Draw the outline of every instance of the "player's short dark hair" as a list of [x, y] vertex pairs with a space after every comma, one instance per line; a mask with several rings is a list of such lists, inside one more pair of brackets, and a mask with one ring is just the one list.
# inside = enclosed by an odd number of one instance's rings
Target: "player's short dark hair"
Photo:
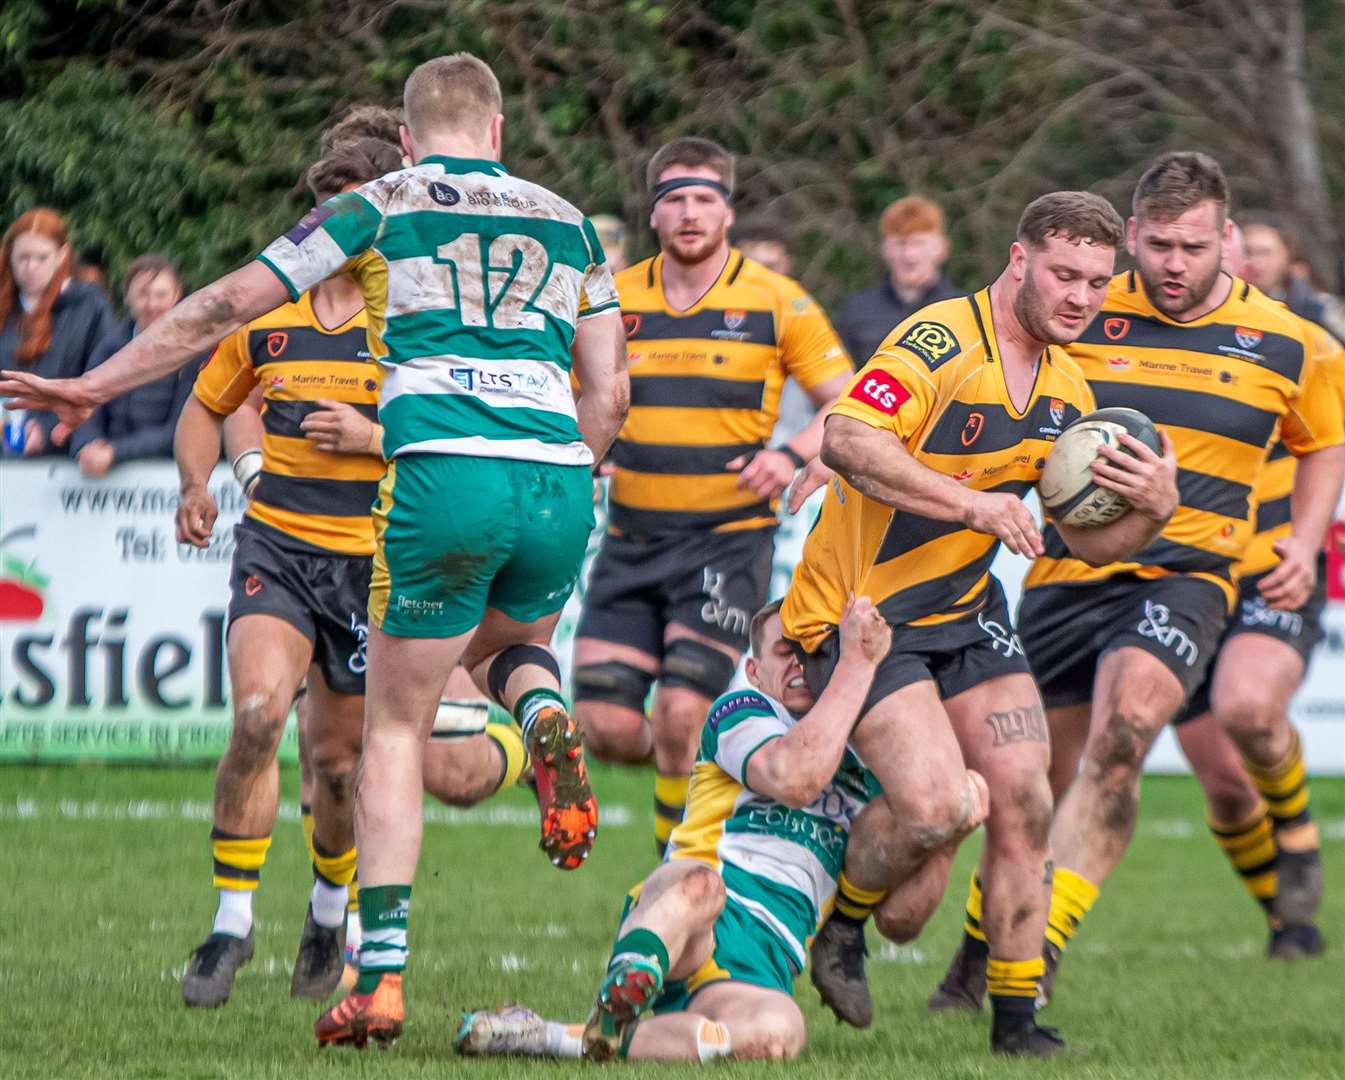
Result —
[[156, 277], [163, 273], [169, 273], [181, 285], [181, 277], [175, 262], [168, 256], [156, 252], [139, 256], [130, 262], [123, 279], [124, 287], [128, 287], [136, 278], [146, 275]]
[[758, 610], [752, 617], [749, 628], [749, 636], [751, 652], [754, 657], [761, 659], [764, 647], [765, 626], [771, 617], [778, 614], [782, 605], [783, 600], [775, 600], [768, 603]]
[[400, 146], [380, 139], [363, 138], [340, 144], [310, 167], [305, 176], [305, 181], [316, 202], [321, 203], [338, 194], [349, 185], [365, 183], [401, 168], [402, 159]]
[[1082, 241], [1118, 249], [1124, 241], [1125, 227], [1120, 215], [1108, 201], [1092, 193], [1079, 191], [1059, 191], [1040, 196], [1027, 206], [1018, 222], [1017, 237], [1020, 243], [1040, 248], [1048, 238], [1057, 237], [1072, 241]]
[[402, 123], [402, 116], [400, 110], [369, 104], [357, 104], [349, 107], [339, 118], [319, 134], [319, 154], [324, 157], [341, 144], [367, 138], [379, 139], [394, 145], [399, 145], [399, 130]]
[[734, 245], [753, 242], [780, 244], [788, 252], [791, 247], [791, 238], [787, 231], [776, 221], [763, 215], [755, 215], [739, 219], [732, 228], [732, 238]]
[[1159, 157], [1143, 174], [1137, 184], [1132, 201], [1132, 211], [1135, 217], [1172, 221], [1203, 201], [1215, 201], [1221, 225], [1229, 209], [1229, 188], [1221, 166], [1214, 158], [1203, 152], [1169, 152]]
[[735, 161], [733, 155], [722, 146], [713, 140], [697, 137], [681, 137], [666, 144], [657, 151], [650, 160], [646, 172], [647, 187], [652, 191], [658, 182], [660, 175], [669, 167], [675, 165], [690, 167], [710, 167], [718, 173], [720, 181], [732, 192], [735, 182]]

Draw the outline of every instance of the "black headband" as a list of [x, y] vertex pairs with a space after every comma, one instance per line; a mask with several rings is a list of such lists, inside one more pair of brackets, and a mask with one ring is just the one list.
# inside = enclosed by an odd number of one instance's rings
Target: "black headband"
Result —
[[730, 201], [732, 193], [726, 185], [719, 181], [706, 178], [694, 177], [677, 177], [660, 182], [654, 186], [651, 201], [655, 204], [662, 198], [673, 191], [690, 186], [704, 186], [716, 191], [724, 198], [726, 202]]

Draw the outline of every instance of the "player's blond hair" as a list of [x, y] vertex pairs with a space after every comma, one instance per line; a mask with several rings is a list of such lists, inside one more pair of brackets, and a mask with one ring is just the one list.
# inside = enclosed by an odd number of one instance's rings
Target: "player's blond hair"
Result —
[[404, 89], [403, 106], [406, 126], [415, 134], [423, 135], [430, 132], [477, 132], [502, 111], [502, 96], [498, 80], [489, 65], [469, 53], [457, 53], [432, 59], [419, 65], [407, 79]]
[[1198, 152], [1171, 152], [1161, 156], [1144, 172], [1137, 184], [1132, 201], [1132, 212], [1136, 217], [1171, 222], [1204, 200], [1215, 202], [1221, 226], [1229, 209], [1229, 188], [1221, 166], [1212, 156]]
[[713, 140], [697, 137], [682, 137], [669, 142], [655, 152], [647, 167], [646, 174], [647, 187], [651, 190], [658, 184], [660, 175], [670, 166], [679, 165], [686, 167], [709, 167], [718, 173], [720, 182], [732, 192], [735, 184], [735, 161], [733, 155], [722, 146]]
[[1071, 241], [1080, 241], [1119, 249], [1124, 240], [1125, 228], [1120, 215], [1106, 199], [1088, 192], [1076, 191], [1059, 191], [1040, 196], [1026, 207], [1018, 223], [1017, 238], [1020, 243], [1038, 248], [1042, 247], [1048, 238], [1057, 237]]

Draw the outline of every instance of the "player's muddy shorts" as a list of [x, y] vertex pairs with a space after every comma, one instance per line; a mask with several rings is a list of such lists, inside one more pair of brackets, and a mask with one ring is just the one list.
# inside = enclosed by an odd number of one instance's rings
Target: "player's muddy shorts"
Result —
[[[715, 983], [731, 980], [791, 994], [796, 973], [785, 945], [733, 897], [729, 895], [714, 925], [715, 946], [711, 955], [694, 973], [685, 979], [666, 983], [651, 1009], [656, 1014], [686, 1011], [698, 990]], [[623, 922], [638, 900], [639, 886], [627, 896], [619, 924]]]
[[450, 637], [468, 632], [480, 623], [488, 606], [519, 622], [531, 623], [562, 608], [577, 581], [594, 519], [592, 477], [588, 467], [505, 459], [416, 452], [390, 461], [373, 510], [376, 544], [369, 608], [370, 620], [389, 635], [420, 638]]
[[[878, 667], [860, 715], [864, 715], [885, 698], [913, 683], [930, 680], [936, 684], [940, 698], [945, 700], [992, 679], [1009, 674], [1030, 672], [1023, 648], [1013, 631], [1002, 586], [991, 576], [986, 602], [980, 610], [957, 620], [929, 626], [900, 625], [893, 628], [891, 649]], [[805, 678], [814, 695], [821, 696], [840, 659], [839, 633], [834, 631], [810, 654], [792, 642], [804, 668]]]
[[228, 620], [230, 627], [241, 616], [259, 614], [277, 617], [298, 629], [313, 645], [313, 662], [318, 665], [329, 688], [338, 693], [364, 695], [365, 689], [367, 610], [372, 560], [368, 557], [327, 554], [286, 544], [284, 535], [264, 525], [246, 521], [235, 528], [236, 545], [231, 570]]
[[[1295, 612], [1269, 608], [1257, 588], [1265, 573], [1241, 579], [1238, 604], [1218, 648], [1234, 637], [1244, 634], [1256, 634], [1272, 638], [1291, 647], [1307, 664], [1312, 651], [1323, 638], [1322, 616], [1326, 603], [1326, 561], [1323, 553], [1318, 564], [1316, 585], [1307, 602]], [[1191, 696], [1185, 711], [1174, 723], [1183, 723], [1208, 711], [1210, 707], [1210, 689], [1218, 654], [1202, 685]]]
[[662, 658], [666, 625], [676, 622], [741, 651], [747, 651], [750, 619], [768, 599], [775, 531], [774, 527], [719, 533], [681, 533], [641, 540], [607, 533], [593, 564], [576, 636], [630, 645], [655, 658]]
[[1096, 669], [1103, 656], [1120, 647], [1134, 647], [1149, 653], [1165, 665], [1180, 682], [1184, 697], [1189, 698], [1205, 679], [1228, 620], [1226, 593], [1211, 581], [1189, 576], [1172, 576], [1147, 581], [1126, 573], [1098, 583], [1041, 586], [1024, 591], [1016, 627], [1047, 708], [1090, 702]]

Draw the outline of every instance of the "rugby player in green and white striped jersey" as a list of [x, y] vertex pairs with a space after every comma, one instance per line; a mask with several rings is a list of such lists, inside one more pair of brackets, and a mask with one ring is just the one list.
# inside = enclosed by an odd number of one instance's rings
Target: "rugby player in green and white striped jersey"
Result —
[[[806, 962], [807, 943], [830, 912], [851, 826], [898, 830], [876, 788], [874, 779], [845, 745], [891, 635], [869, 600], [851, 601], [840, 622], [842, 673], [815, 702], [795, 655], [782, 635], [777, 602], [762, 609], [752, 621], [746, 674], [754, 689], [730, 691], [711, 704], [693, 769], [685, 819], [672, 833], [664, 863], [630, 893], [608, 967], [587, 1025], [548, 1021], [522, 1006], [465, 1014], [454, 1045], [468, 1055], [528, 1054], [542, 1056], [702, 1061], [730, 1054], [738, 1058], [793, 1058], [805, 1043], [804, 1019], [790, 991]], [[885, 933], [909, 941], [936, 906], [947, 877], [946, 861], [938, 873], [915, 878], [884, 898], [876, 925]], [[974, 776], [974, 812], [968, 827], [980, 822], [986, 806], [984, 782]]]
[[[175, 369], [246, 322], [340, 271], [357, 279], [365, 296], [371, 355], [385, 366], [379, 414], [389, 466], [374, 508], [376, 549], [371, 591], [364, 752], [356, 809], [363, 938], [360, 979], [351, 995], [316, 1023], [319, 1043], [391, 1042], [402, 1030], [407, 913], [422, 834], [422, 753], [448, 673], [461, 661], [481, 687], [519, 719], [534, 766], [542, 812], [542, 847], [558, 867], [581, 866], [595, 837], [597, 817], [579, 737], [559, 694], [559, 669], [547, 643], [577, 577], [593, 522], [590, 466], [604, 455], [626, 416], [630, 391], [617, 295], [593, 227], [578, 209], [540, 186], [511, 176], [499, 162], [503, 123], [501, 90], [488, 65], [464, 53], [420, 64], [405, 84], [402, 143], [413, 165], [318, 206], [253, 262], [194, 294], [108, 361], [78, 380], [48, 380], [8, 372], [15, 397], [57, 412], [59, 440], [103, 401]], [[277, 377], [311, 389], [317, 373], [297, 362]]]

